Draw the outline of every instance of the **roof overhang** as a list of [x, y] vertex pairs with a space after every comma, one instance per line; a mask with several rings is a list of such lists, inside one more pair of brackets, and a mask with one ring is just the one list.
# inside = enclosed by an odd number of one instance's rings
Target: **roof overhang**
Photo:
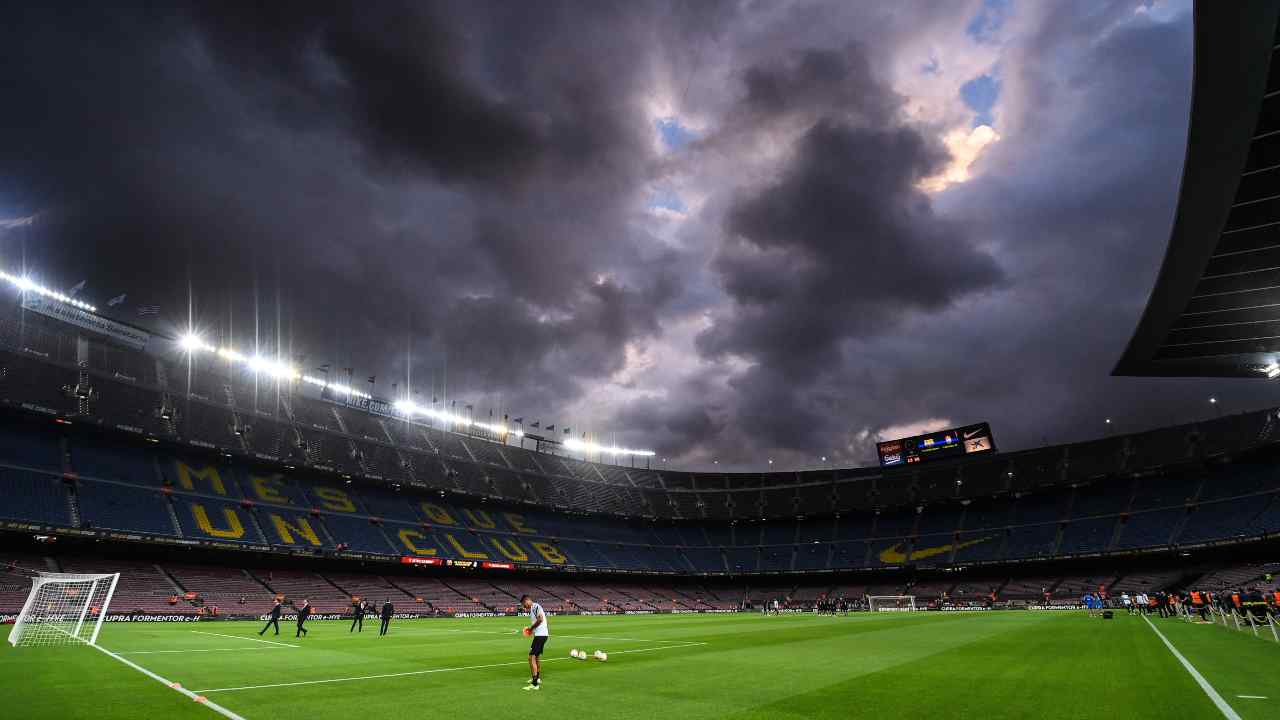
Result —
[[1280, 359], [1280, 69], [1277, 28], [1280, 5], [1272, 0], [1241, 0], [1230, 2], [1196, 2], [1194, 13], [1194, 66], [1189, 128], [1177, 209], [1165, 258], [1143, 315], [1113, 374], [1128, 376], [1266, 377], [1261, 368]]

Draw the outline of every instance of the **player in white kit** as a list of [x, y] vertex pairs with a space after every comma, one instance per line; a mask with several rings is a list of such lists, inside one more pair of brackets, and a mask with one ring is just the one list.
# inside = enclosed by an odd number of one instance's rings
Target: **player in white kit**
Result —
[[544, 610], [540, 604], [533, 601], [529, 595], [525, 594], [521, 598], [521, 604], [529, 613], [530, 624], [525, 630], [525, 634], [533, 637], [528, 658], [531, 677], [529, 682], [523, 689], [527, 691], [537, 691], [541, 689], [540, 670], [540, 657], [549, 638], [549, 628]]

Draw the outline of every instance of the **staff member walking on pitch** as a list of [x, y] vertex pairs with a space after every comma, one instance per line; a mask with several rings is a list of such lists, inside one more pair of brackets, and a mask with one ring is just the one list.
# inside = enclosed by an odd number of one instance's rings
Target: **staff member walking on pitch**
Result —
[[297, 630], [294, 637], [306, 636], [308, 632], [304, 625], [312, 610], [308, 600], [304, 599], [301, 607], [295, 606], [297, 613]]
[[268, 621], [262, 630], [258, 633], [260, 636], [264, 634], [266, 630], [274, 625], [275, 631], [275, 635], [279, 636], [279, 620], [282, 610], [281, 602], [277, 597], [269, 614]]
[[531, 675], [530, 681], [522, 690], [529, 691], [540, 691], [540, 658], [549, 637], [549, 628], [544, 610], [541, 605], [533, 601], [529, 595], [525, 594], [521, 596], [521, 605], [529, 612], [530, 624], [523, 632], [527, 636], [533, 636], [528, 659]]
[[362, 633], [363, 619], [365, 612], [365, 602], [361, 600], [359, 601], [353, 602], [353, 621], [349, 632], [356, 631], [357, 625]]
[[385, 599], [381, 609], [381, 625], [379, 635], [382, 636], [386, 635], [389, 627], [389, 623], [394, 613], [394, 608], [389, 599]]

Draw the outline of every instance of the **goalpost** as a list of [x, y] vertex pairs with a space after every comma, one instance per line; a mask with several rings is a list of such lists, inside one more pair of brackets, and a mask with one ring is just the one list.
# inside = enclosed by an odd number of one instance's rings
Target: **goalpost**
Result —
[[40, 572], [32, 577], [33, 586], [7, 639], [14, 646], [46, 646], [84, 644], [95, 645], [120, 574], [81, 574]]
[[911, 595], [867, 595], [868, 609], [872, 612], [882, 611], [886, 612], [895, 611], [916, 611], [915, 596]]

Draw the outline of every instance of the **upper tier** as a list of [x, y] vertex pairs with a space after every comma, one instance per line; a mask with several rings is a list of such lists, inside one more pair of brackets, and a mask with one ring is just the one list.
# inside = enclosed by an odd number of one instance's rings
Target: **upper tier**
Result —
[[529, 450], [331, 403], [215, 361], [195, 366], [188, 374], [187, 362], [100, 343], [32, 312], [0, 317], [0, 402], [90, 425], [257, 460], [380, 481], [576, 511], [659, 518], [750, 519], [810, 516], [859, 509], [888, 508], [1063, 486], [1231, 454], [1272, 442], [1278, 412], [1267, 410], [1133, 434], [887, 472], [874, 468], [742, 473], [695, 473], [609, 465]]

